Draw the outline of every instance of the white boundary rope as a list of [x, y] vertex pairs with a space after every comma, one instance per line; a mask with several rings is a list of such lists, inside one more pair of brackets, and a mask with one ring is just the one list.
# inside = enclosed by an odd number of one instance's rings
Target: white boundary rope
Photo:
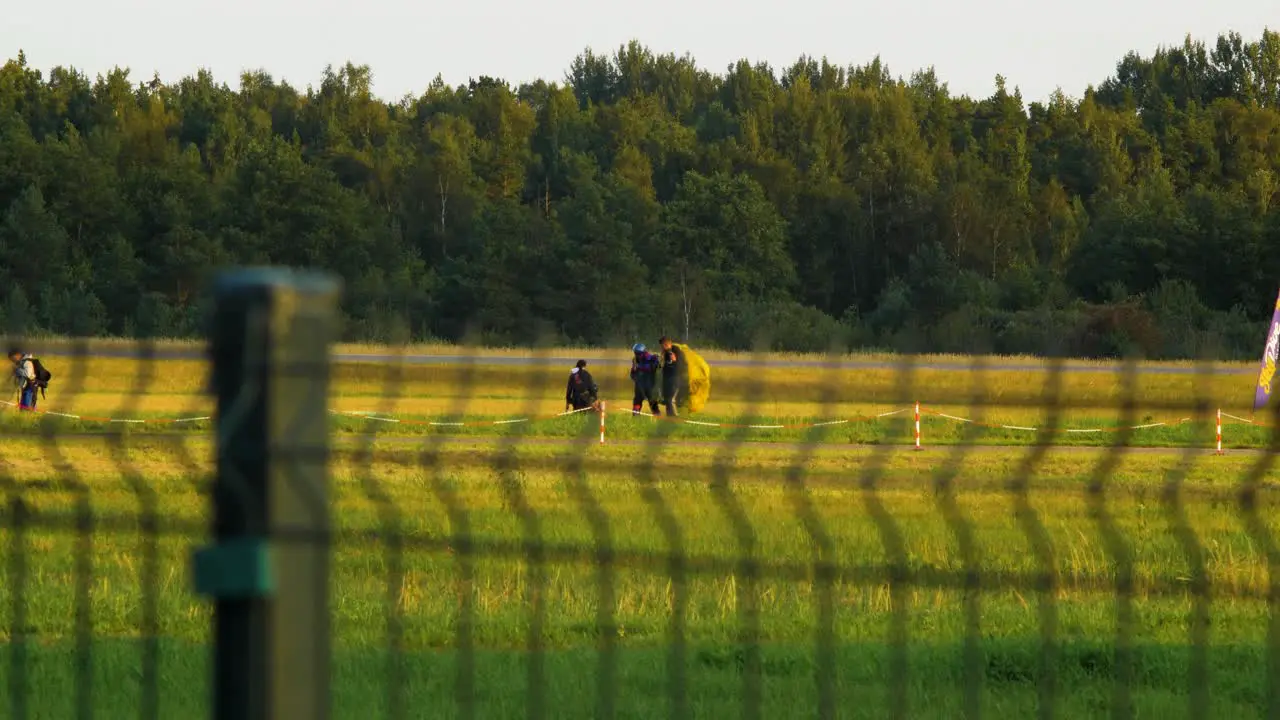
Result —
[[[728, 422], [703, 421], [683, 418], [669, 418], [642, 411], [633, 411], [632, 415], [672, 421], [693, 426], [720, 428], [741, 428], [759, 430], [808, 429], [872, 421], [915, 411], [914, 441], [916, 449], [921, 449], [921, 420], [927, 415], [955, 422], [1018, 432], [1040, 432], [1043, 428], [996, 423], [990, 424], [951, 414], [927, 409], [917, 403], [912, 407], [907, 407], [867, 416], [791, 425], [785, 424], [754, 424], [740, 425]], [[588, 407], [549, 415], [478, 421], [437, 421], [390, 417], [379, 414], [375, 411], [329, 410], [332, 415], [392, 424], [402, 424], [438, 427], [495, 427], [564, 418], [586, 412], [600, 412], [600, 443], [605, 444], [605, 405], [601, 402], [598, 408]], [[153, 424], [177, 424], [210, 421], [212, 416], [169, 418], [110, 418], [53, 411], [37, 410], [37, 414], [89, 422], [136, 425]], [[1090, 434], [1139, 430], [1176, 426], [1191, 422], [1192, 418], [1182, 418], [1175, 422], [1156, 422], [1130, 426], [1086, 428], [1056, 428], [1055, 432], [1067, 434]], [[1264, 423], [1218, 410], [1216, 414], [1216, 451], [1222, 455], [1222, 438], [1223, 418], [1255, 427], [1270, 427]], [[0, 400], [0, 407], [19, 409], [18, 404], [11, 401]]]
[[[37, 409], [35, 414], [92, 422], [122, 424], [169, 424], [188, 423], [212, 420], [211, 416], [172, 418], [158, 418], [136, 419], [101, 417], [42, 410]], [[19, 409], [19, 404], [10, 401], [0, 400], [0, 406]]]
[[525, 423], [541, 420], [556, 419], [587, 412], [591, 412], [596, 409], [588, 407], [559, 413], [554, 415], [527, 417], [498, 420], [472, 421], [456, 421], [448, 422], [405, 419], [381, 416], [372, 411], [349, 411], [329, 410], [330, 415], [353, 417], [368, 420], [398, 424], [409, 424], [442, 427], [496, 426]]

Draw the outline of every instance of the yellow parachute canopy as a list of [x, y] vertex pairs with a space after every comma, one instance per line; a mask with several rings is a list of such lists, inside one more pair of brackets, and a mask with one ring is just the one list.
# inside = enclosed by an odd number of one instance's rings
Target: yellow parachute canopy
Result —
[[679, 350], [685, 364], [685, 372], [683, 394], [685, 399], [682, 405], [693, 413], [701, 412], [709, 399], [711, 387], [711, 369], [706, 360], [686, 345], [673, 343], [673, 346]]

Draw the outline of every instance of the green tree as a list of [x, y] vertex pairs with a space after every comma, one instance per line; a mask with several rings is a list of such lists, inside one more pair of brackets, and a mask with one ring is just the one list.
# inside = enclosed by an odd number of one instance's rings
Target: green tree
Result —
[[759, 185], [746, 176], [717, 174], [709, 177], [690, 171], [678, 190], [676, 198], [665, 207], [661, 243], [662, 257], [654, 259], [660, 264], [670, 258], [679, 258], [688, 262], [691, 272], [702, 275], [715, 300], [761, 299], [786, 297], [795, 279], [794, 267], [787, 253], [786, 224], [766, 198]]
[[848, 67], [806, 55], [782, 66], [738, 60], [718, 73], [631, 41], [606, 54], [587, 50], [569, 63], [564, 79], [529, 79], [518, 87], [488, 76], [450, 87], [437, 74], [419, 95], [388, 102], [376, 94], [372, 67], [347, 63], [329, 67], [304, 91], [261, 70], [240, 74], [238, 91], [208, 71], [166, 80], [115, 68], [91, 80], [73, 68], [35, 69], [21, 52], [0, 69], [0, 316], [27, 329], [59, 333], [188, 334], [199, 332], [202, 291], [212, 270], [227, 264], [279, 263], [327, 268], [346, 280], [344, 337], [392, 342], [429, 337], [511, 343], [547, 336], [603, 343], [660, 332], [695, 335], [701, 344], [813, 349], [838, 336], [905, 350], [1040, 352], [1111, 351], [1134, 344], [1115, 324], [1139, 311], [1194, 320], [1195, 329], [1145, 345], [1154, 352], [1191, 354], [1214, 344], [1223, 355], [1255, 354], [1249, 323], [1266, 317], [1280, 267], [1280, 34], [1265, 28], [1259, 37], [1233, 33], [1123, 55], [1110, 77], [1029, 102], [998, 76], [993, 94], [975, 98], [953, 93], [934, 67], [897, 77], [879, 58]]

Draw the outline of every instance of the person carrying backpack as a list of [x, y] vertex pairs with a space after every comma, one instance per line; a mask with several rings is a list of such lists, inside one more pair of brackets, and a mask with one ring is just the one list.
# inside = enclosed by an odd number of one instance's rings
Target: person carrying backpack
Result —
[[566, 392], [566, 410], [581, 410], [597, 407], [599, 388], [586, 368], [586, 360], [579, 360], [576, 365], [570, 372]]
[[52, 375], [35, 356], [25, 353], [21, 349], [14, 347], [9, 350], [8, 356], [14, 365], [13, 377], [18, 388], [20, 410], [35, 411], [37, 404], [37, 390], [42, 398]]
[[648, 352], [644, 344], [635, 344], [633, 348], [633, 361], [630, 372], [630, 377], [635, 385], [635, 393], [633, 397], [633, 415], [639, 415], [645, 402], [649, 403], [651, 411], [654, 416], [659, 415], [659, 405], [656, 384], [660, 360], [658, 356]]

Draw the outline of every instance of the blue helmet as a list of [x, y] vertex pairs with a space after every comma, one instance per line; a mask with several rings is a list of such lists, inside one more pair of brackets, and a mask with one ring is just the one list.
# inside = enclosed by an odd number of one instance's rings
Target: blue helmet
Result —
[[632, 349], [634, 353], [642, 353], [646, 351], [646, 347], [643, 343], [638, 343], [634, 345]]

